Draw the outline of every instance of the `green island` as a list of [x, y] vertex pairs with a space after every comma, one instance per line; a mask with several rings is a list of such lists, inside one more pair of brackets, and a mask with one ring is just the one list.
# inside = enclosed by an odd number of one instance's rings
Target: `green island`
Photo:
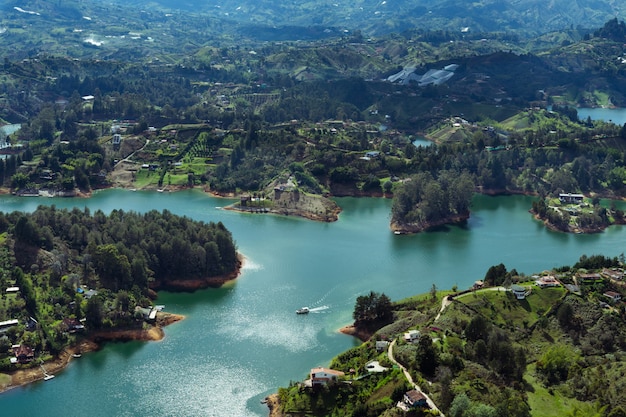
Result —
[[313, 368], [305, 380], [292, 382], [267, 399], [273, 416], [434, 416], [443, 414], [454, 417], [486, 416], [519, 417], [542, 416], [626, 416], [626, 404], [620, 394], [624, 388], [623, 374], [626, 368], [626, 341], [625, 306], [621, 299], [625, 291], [623, 254], [620, 259], [585, 255], [574, 265], [525, 276], [500, 264], [490, 267], [484, 278], [468, 290], [438, 290], [434, 284], [428, 293], [393, 302], [386, 295], [373, 292], [357, 298], [354, 309], [355, 324], [341, 330], [359, 336], [364, 343], [335, 357], [328, 368]]
[[73, 357], [98, 348], [101, 342], [109, 340], [160, 340], [163, 336], [162, 327], [184, 318], [164, 311], [163, 306], [154, 306], [157, 290], [192, 291], [199, 288], [218, 287], [237, 276], [242, 263], [230, 232], [220, 223], [203, 223], [165, 212], [150, 211], [144, 214], [115, 210], [108, 216], [99, 210], [91, 214], [88, 209], [71, 211], [41, 206], [32, 213], [0, 213], [0, 285], [3, 289], [0, 298], [0, 390], [51, 377], [65, 367]]

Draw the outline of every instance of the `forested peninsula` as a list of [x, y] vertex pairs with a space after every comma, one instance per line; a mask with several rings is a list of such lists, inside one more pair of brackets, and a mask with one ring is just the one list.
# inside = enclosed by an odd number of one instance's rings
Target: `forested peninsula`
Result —
[[3, 377], [0, 387], [5, 388], [40, 379], [63, 368], [73, 355], [97, 348], [99, 342], [110, 340], [158, 340], [164, 336], [160, 328], [183, 318], [165, 312], [153, 302], [159, 289], [191, 291], [200, 288], [217, 287], [238, 275], [241, 264], [232, 236], [222, 223], [206, 223], [175, 215], [166, 210], [160, 212], [153, 210], [143, 214], [115, 210], [107, 216], [99, 209], [92, 214], [88, 208], [67, 210], [41, 206], [32, 213], [0, 213], [0, 284], [2, 291], [0, 302], [0, 371], [9, 375], [8, 380]]
[[492, 266], [469, 290], [439, 290], [434, 284], [428, 293], [393, 302], [383, 293], [370, 292], [357, 298], [353, 315], [355, 322], [351, 330], [365, 342], [336, 356], [327, 367], [316, 367], [301, 381], [294, 381], [267, 399], [273, 416], [431, 416], [443, 414], [454, 417], [542, 417], [581, 416], [614, 417], [626, 415], [626, 404], [622, 395], [626, 365], [626, 304], [621, 300], [626, 293], [624, 282], [624, 256], [610, 258], [600, 255], [584, 256], [573, 266], [563, 266], [529, 276], [508, 269], [502, 264]]

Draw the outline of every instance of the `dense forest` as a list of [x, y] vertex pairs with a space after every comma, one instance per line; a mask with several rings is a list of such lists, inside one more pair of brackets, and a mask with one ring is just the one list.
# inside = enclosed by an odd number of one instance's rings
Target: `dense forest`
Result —
[[[233, 274], [239, 267], [235, 244], [229, 231], [220, 223], [205, 223], [178, 216], [166, 211], [150, 211], [144, 214], [115, 210], [108, 216], [99, 210], [92, 214], [88, 209], [61, 210], [42, 206], [32, 213], [0, 213], [1, 257], [0, 284], [2, 288], [18, 288], [16, 293], [2, 292], [0, 303], [0, 319], [19, 321], [1, 337], [0, 355], [5, 355], [11, 345], [22, 342], [36, 350], [57, 353], [75, 338], [67, 330], [67, 321], [85, 319], [86, 330], [140, 325], [143, 321], [142, 315], [137, 316], [135, 307], [149, 307], [151, 303], [152, 289], [167, 287], [171, 281], [202, 279]], [[9, 366], [7, 357], [2, 360], [3, 368]], [[36, 326], [28, 325], [30, 318], [35, 320]]]

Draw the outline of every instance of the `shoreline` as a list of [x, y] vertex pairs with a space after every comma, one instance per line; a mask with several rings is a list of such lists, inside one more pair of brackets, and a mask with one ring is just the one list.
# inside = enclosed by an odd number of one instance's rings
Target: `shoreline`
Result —
[[346, 335], [354, 337], [358, 339], [362, 342], [366, 342], [371, 339], [375, 332], [371, 332], [363, 329], [359, 329], [353, 324], [349, 324], [351, 325], [346, 325], [340, 328], [338, 332]]
[[158, 291], [164, 290], [182, 292], [192, 292], [198, 290], [210, 288], [219, 288], [229, 282], [236, 280], [241, 274], [241, 272], [245, 266], [246, 258], [243, 254], [237, 252], [238, 263], [234, 271], [218, 276], [185, 280], [174, 280], [163, 282], [154, 282], [150, 287], [151, 290]]
[[[374, 332], [370, 332], [357, 328], [354, 324], [350, 324], [342, 327], [337, 330], [340, 333], [357, 338], [362, 342], [367, 342], [374, 334]], [[284, 417], [287, 415], [280, 411], [280, 398], [277, 392], [267, 395], [264, 400], [269, 410], [269, 417]]]
[[160, 341], [166, 336], [162, 328], [182, 320], [186, 317], [185, 316], [172, 313], [162, 312], [157, 313], [157, 321], [155, 325], [151, 325], [149, 329], [123, 329], [101, 330], [91, 333], [75, 345], [67, 347], [56, 357], [40, 365], [25, 369], [20, 369], [1, 374], [9, 377], [10, 381], [6, 384], [0, 384], [0, 394], [10, 390], [24, 386], [35, 382], [44, 380], [44, 369], [47, 374], [55, 375], [63, 371], [71, 362], [74, 358], [74, 354], [82, 354], [96, 351], [102, 348], [105, 343], [111, 341]]
[[[71, 362], [75, 354], [82, 354], [99, 350], [108, 341], [162, 341], [165, 336], [164, 327], [182, 320], [186, 316], [165, 312], [158, 312], [155, 324], [144, 329], [144, 324], [139, 328], [122, 328], [99, 330], [90, 332], [75, 345], [67, 346], [55, 357], [37, 366], [5, 372], [0, 372], [0, 393], [38, 381], [44, 380], [45, 374], [54, 375], [64, 370]], [[200, 289], [217, 288], [236, 279], [240, 276], [246, 261], [245, 256], [237, 251], [238, 264], [233, 272], [219, 276], [192, 280], [178, 280], [164, 283], [159, 282], [147, 289], [152, 292], [159, 290], [187, 291], [191, 292]]]

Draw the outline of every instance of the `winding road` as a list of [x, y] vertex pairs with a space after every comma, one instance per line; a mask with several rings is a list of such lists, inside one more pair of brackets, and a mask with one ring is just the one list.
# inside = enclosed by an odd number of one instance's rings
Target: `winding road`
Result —
[[[395, 360], [393, 353], [393, 349], [396, 343], [397, 339], [394, 339], [389, 345], [387, 352], [389, 360], [400, 368], [403, 372], [407, 380], [414, 388], [416, 390], [422, 393], [425, 397], [429, 408], [438, 412], [441, 417], [446, 417], [438, 408], [431, 398], [425, 393], [421, 389], [413, 380], [408, 370], [401, 364]], [[453, 298], [449, 296], [443, 297], [441, 307], [439, 312], [433, 321], [433, 323], [437, 322], [441, 315], [452, 302]], [[491, 287], [475, 291], [471, 291], [454, 297], [457, 298], [482, 291], [506, 291], [506, 288], [502, 287]]]
[[387, 351], [390, 361], [401, 368], [407, 380], [414, 388], [416, 390], [422, 393], [425, 397], [429, 408], [438, 412], [440, 416], [445, 417], [443, 413], [440, 411], [436, 405], [428, 395], [422, 391], [420, 387], [413, 381], [412, 377], [407, 369], [403, 365], [396, 361], [393, 355], [393, 348], [397, 340], [398, 339], [394, 339], [390, 344]]

